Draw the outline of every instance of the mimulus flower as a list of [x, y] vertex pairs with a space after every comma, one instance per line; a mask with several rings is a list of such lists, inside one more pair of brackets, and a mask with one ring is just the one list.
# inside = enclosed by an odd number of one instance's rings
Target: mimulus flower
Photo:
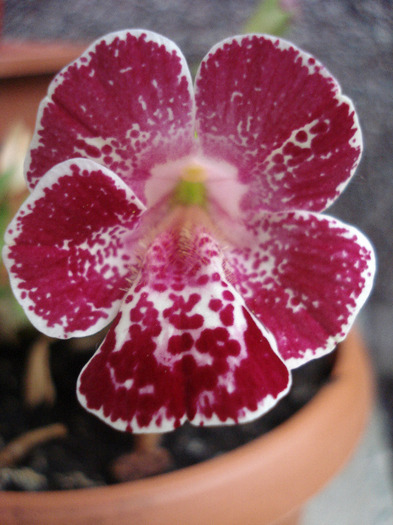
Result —
[[78, 381], [78, 399], [89, 410], [117, 429], [139, 432], [168, 431], [187, 421], [197, 425], [228, 424], [252, 420], [271, 408], [290, 389], [291, 369], [329, 352], [345, 337], [370, 290], [374, 271], [373, 251], [367, 239], [356, 229], [322, 213], [342, 192], [355, 170], [361, 155], [361, 135], [354, 108], [326, 69], [311, 56], [280, 39], [258, 34], [229, 38], [215, 46], [203, 60], [193, 87], [184, 56], [170, 40], [149, 31], [132, 30], [113, 33], [99, 40], [54, 79], [40, 107], [36, 129], [25, 168], [31, 194], [7, 230], [4, 254], [14, 292], [34, 325], [48, 336], [63, 338], [93, 334], [112, 322], [104, 341], [83, 370]]

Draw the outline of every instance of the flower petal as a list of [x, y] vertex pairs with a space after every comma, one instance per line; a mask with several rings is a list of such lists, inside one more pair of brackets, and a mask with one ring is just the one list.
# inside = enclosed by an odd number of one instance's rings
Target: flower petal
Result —
[[59, 73], [50, 85], [47, 97], [41, 103], [30, 155], [26, 162], [28, 183], [32, 189], [40, 178], [58, 162], [77, 157], [90, 158], [116, 172], [133, 190], [139, 198], [143, 199], [144, 182], [149, 178], [152, 166], [182, 157], [190, 152], [193, 140], [194, 105], [190, 74], [183, 55], [173, 42], [152, 32], [139, 30], [127, 30], [110, 34], [95, 42], [82, 56]]
[[334, 349], [337, 343], [345, 338], [357, 313], [365, 301], [371, 289], [375, 266], [373, 251], [368, 240], [357, 230], [331, 217], [305, 212], [291, 212], [285, 213], [267, 214], [256, 219], [253, 224], [248, 225], [249, 232], [248, 247], [234, 249], [227, 255], [230, 262], [236, 269], [237, 288], [245, 299], [247, 306], [275, 336], [280, 353], [290, 367], [295, 368], [312, 359], [323, 355]]
[[288, 391], [290, 383], [289, 371], [276, 352], [274, 339], [250, 313], [239, 295], [226, 279], [222, 265], [222, 256], [208, 232], [199, 229], [191, 232], [191, 237], [178, 232], [167, 231], [159, 235], [148, 250], [141, 275], [126, 297], [119, 314], [100, 348], [83, 370], [78, 383], [78, 397], [83, 406], [117, 429], [138, 432], [163, 432], [174, 429], [188, 419], [194, 425], [230, 424], [252, 420], [268, 410]]
[[44, 176], [19, 211], [7, 230], [5, 240], [8, 245], [4, 249], [4, 259], [9, 272], [14, 293], [23, 306], [32, 323], [41, 331], [50, 336], [62, 338], [87, 335], [98, 331], [114, 318], [126, 290], [131, 261], [129, 237], [139, 221], [139, 217], [144, 208], [126, 184], [113, 173], [90, 160], [77, 159], [58, 164]]
[[237, 181], [245, 185], [240, 207], [243, 213], [252, 210], [284, 211], [289, 209], [324, 210], [342, 191], [359, 162], [362, 144], [358, 121], [351, 101], [342, 95], [337, 82], [314, 58], [285, 41], [274, 37], [258, 35], [247, 35], [225, 40], [214, 47], [202, 62], [196, 81], [197, 129], [203, 150], [208, 157], [223, 160], [238, 168]]

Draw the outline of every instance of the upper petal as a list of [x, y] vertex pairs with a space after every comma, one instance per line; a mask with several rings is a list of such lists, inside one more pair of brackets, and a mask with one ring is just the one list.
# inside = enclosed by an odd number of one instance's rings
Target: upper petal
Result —
[[78, 386], [78, 396], [83, 405], [115, 428], [136, 432], [162, 432], [174, 429], [186, 420], [196, 425], [227, 424], [251, 420], [270, 409], [288, 390], [290, 383], [289, 372], [277, 353], [274, 339], [246, 308], [243, 300], [226, 279], [221, 255], [217, 245], [206, 231], [199, 229], [190, 236], [170, 231], [162, 232], [149, 248], [140, 276], [126, 296], [120, 312], [101, 347], [82, 371]]
[[88, 335], [101, 329], [113, 319], [127, 287], [131, 261], [130, 235], [139, 222], [139, 218], [144, 208], [127, 185], [113, 173], [90, 160], [76, 159], [62, 163], [56, 166], [42, 178], [9, 226], [5, 236], [4, 261], [8, 269], [14, 293], [23, 306], [32, 323], [41, 331], [50, 336], [62, 338]]
[[245, 185], [240, 205], [242, 211], [261, 209], [276, 211], [299, 209], [322, 211], [339, 195], [353, 173], [359, 161], [362, 146], [361, 135], [356, 115], [350, 100], [343, 96], [337, 83], [327, 70], [311, 56], [285, 41], [274, 37], [259, 35], [247, 35], [226, 39], [213, 48], [202, 62], [196, 81], [197, 129], [204, 153], [210, 157], [224, 160], [238, 168], [237, 181]]
[[59, 162], [76, 157], [90, 158], [111, 169], [130, 185], [139, 198], [144, 198], [144, 183], [149, 176], [151, 167], [180, 157], [189, 153], [192, 146], [193, 136], [194, 105], [190, 74], [183, 55], [173, 42], [150, 31], [126, 30], [110, 34], [95, 42], [82, 56], [59, 73], [50, 85], [47, 97], [41, 103], [30, 153], [26, 161], [27, 180], [31, 189], [52, 166]]
[[281, 354], [291, 368], [299, 366], [334, 349], [337, 343], [347, 335], [357, 313], [370, 293], [375, 269], [374, 252], [368, 240], [357, 230], [331, 217], [305, 212], [288, 212], [261, 215], [248, 225], [248, 232], [243, 237], [244, 247], [239, 247], [226, 254], [235, 270], [237, 288], [245, 299], [247, 306], [275, 336]]

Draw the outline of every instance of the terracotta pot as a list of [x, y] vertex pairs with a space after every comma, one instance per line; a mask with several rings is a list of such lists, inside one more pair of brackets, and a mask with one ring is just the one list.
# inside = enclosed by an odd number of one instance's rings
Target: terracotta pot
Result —
[[1, 110], [0, 131], [0, 142], [15, 122], [23, 121], [33, 133], [35, 125], [39, 103], [45, 97], [49, 83], [56, 72], [75, 59], [85, 50], [88, 44], [84, 42], [49, 41], [43, 42], [0, 39], [0, 106]]
[[331, 379], [307, 405], [288, 421], [267, 434], [225, 455], [182, 470], [139, 481], [101, 488], [41, 493], [17, 493], [9, 492], [0, 494], [1, 525], [162, 525], [167, 524], [262, 525], [266, 524], [287, 525], [298, 523], [301, 508], [309, 498], [323, 487], [348, 459], [361, 434], [371, 407], [373, 388], [369, 363], [360, 338], [356, 332], [352, 332], [340, 347], [336, 364]]

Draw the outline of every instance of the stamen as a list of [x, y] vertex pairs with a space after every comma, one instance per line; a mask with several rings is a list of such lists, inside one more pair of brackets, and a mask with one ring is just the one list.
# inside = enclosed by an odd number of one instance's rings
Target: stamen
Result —
[[182, 177], [181, 178], [185, 181], [196, 183], [202, 183], [207, 179], [207, 175], [206, 171], [204, 167], [196, 163], [189, 165], [185, 167], [182, 173]]

